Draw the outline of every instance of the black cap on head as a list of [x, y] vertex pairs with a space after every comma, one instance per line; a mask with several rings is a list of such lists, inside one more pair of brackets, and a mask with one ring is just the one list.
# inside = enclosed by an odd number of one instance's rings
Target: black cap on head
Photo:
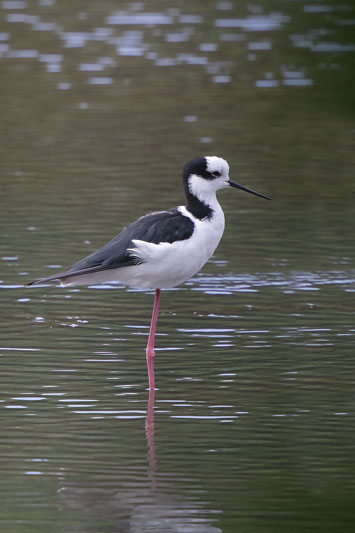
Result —
[[208, 179], [210, 178], [210, 174], [207, 171], [207, 162], [205, 157], [196, 157], [190, 161], [184, 166], [183, 171], [183, 177], [186, 181], [190, 175], [194, 174], [202, 177]]

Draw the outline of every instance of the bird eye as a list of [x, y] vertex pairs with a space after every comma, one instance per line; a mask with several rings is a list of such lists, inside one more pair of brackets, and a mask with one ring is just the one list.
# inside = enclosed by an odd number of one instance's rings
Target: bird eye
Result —
[[218, 171], [214, 171], [213, 173], [212, 171], [212, 175], [216, 177], [218, 177], [222, 174]]

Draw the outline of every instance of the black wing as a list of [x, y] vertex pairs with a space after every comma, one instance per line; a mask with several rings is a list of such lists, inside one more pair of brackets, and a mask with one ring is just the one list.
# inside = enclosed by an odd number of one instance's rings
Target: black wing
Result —
[[171, 243], [175, 241], [185, 240], [191, 236], [194, 230], [194, 224], [190, 218], [181, 214], [177, 207], [171, 210], [152, 213], [144, 216], [138, 219], [126, 227], [116, 236], [104, 246], [71, 266], [68, 270], [60, 272], [55, 275], [38, 280], [27, 285], [58, 279], [61, 279], [99, 271], [124, 267], [133, 265], [138, 263], [138, 260], [130, 255], [128, 249], [134, 247], [132, 240], [135, 239], [158, 244], [162, 242], [167, 242]]

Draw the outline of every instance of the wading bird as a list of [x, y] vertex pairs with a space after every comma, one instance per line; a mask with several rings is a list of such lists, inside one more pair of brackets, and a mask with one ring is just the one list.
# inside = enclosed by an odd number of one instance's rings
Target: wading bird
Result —
[[116, 236], [104, 246], [76, 263], [68, 269], [51, 276], [27, 284], [31, 285], [59, 279], [61, 286], [87, 285], [110, 281], [117, 281], [136, 288], [155, 289], [155, 297], [148, 341], [146, 351], [149, 385], [150, 391], [155, 389], [154, 368], [154, 345], [161, 289], [171, 288], [184, 282], [196, 274], [213, 254], [223, 234], [225, 223], [223, 210], [217, 200], [216, 193], [222, 189], [233, 187], [266, 199], [272, 199], [267, 196], [249, 189], [230, 180], [228, 163], [222, 158], [215, 156], [196, 157], [183, 168], [183, 183], [186, 199], [186, 206], [180, 206], [164, 211], [154, 212], [141, 217], [126, 227]]

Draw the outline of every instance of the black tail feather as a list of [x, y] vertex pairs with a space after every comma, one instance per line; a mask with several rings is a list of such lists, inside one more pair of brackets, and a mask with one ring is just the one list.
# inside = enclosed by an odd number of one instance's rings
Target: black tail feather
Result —
[[52, 281], [65, 279], [70, 277], [74, 277], [78, 276], [92, 273], [104, 270], [101, 266], [96, 266], [94, 267], [86, 268], [75, 271], [68, 271], [68, 270], [60, 272], [54, 275], [36, 280], [29, 283], [24, 286], [27, 287], [37, 284], [43, 283], [48, 281]]

